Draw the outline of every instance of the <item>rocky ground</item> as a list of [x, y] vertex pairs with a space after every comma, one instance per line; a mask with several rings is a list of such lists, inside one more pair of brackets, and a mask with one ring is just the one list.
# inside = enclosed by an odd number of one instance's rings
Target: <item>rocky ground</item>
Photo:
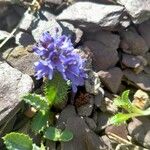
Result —
[[[123, 125], [117, 126], [109, 125], [108, 120], [111, 116], [117, 112], [118, 108], [113, 105], [113, 99], [115, 95], [120, 95], [125, 89], [130, 89], [132, 94], [136, 92], [135, 97], [143, 98], [141, 102], [134, 98], [134, 103], [143, 109], [150, 106], [150, 98], [148, 94], [150, 90], [150, 0], [43, 0], [33, 3], [29, 0], [24, 1], [0, 0], [0, 90], [0, 137], [11, 131], [18, 130], [24, 132], [28, 132], [29, 120], [24, 113], [26, 109], [25, 105], [19, 100], [20, 95], [33, 91], [39, 90], [42, 85], [42, 81], [37, 82], [34, 78], [34, 71], [33, 64], [38, 58], [32, 52], [32, 47], [38, 40], [41, 34], [45, 31], [49, 31], [52, 35], [55, 34], [55, 29], [58, 28], [60, 34], [70, 35], [75, 48], [82, 50], [88, 59], [87, 63], [93, 65], [89, 67], [89, 77], [86, 81], [85, 88], [79, 88], [74, 105], [65, 102], [59, 110], [57, 123], [57, 127], [62, 128], [67, 128], [73, 132], [74, 138], [70, 142], [64, 143], [56, 143], [52, 142], [47, 144], [48, 150], [133, 150], [142, 150], [150, 149], [150, 117], [142, 117], [136, 118]], [[4, 150], [2, 141], [0, 138], [0, 149]], [[33, 137], [34, 141], [38, 141], [38, 137]]]

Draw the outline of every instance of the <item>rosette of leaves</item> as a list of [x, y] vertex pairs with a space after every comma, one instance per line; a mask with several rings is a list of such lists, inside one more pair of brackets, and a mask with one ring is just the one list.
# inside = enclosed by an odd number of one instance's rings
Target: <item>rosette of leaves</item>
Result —
[[120, 113], [120, 112], [115, 115], [109, 119], [110, 124], [113, 124], [118, 125], [125, 122], [129, 119], [134, 118], [132, 117], [145, 116], [150, 115], [150, 108], [146, 109], [147, 110], [142, 110], [137, 107], [133, 104], [131, 102], [129, 98], [129, 90], [127, 90], [123, 92], [121, 96], [118, 96], [118, 97], [114, 99], [114, 105], [115, 105], [125, 110], [127, 112], [125, 113]]

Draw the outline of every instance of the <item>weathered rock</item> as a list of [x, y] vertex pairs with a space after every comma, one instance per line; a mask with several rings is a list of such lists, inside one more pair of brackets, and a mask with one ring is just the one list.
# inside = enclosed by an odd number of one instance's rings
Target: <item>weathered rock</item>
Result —
[[95, 122], [92, 118], [87, 117], [86, 116], [85, 121], [90, 129], [94, 131], [95, 131], [96, 127], [96, 123]]
[[135, 94], [134, 95], [134, 100], [132, 102], [133, 104], [141, 109], [145, 109], [149, 107], [150, 105], [150, 99], [149, 95], [145, 92], [141, 90], [137, 90]]
[[109, 124], [109, 119], [112, 115], [110, 113], [104, 112], [106, 113], [100, 112], [98, 112], [97, 119], [97, 127], [96, 131], [100, 132], [106, 128]]
[[90, 32], [85, 32], [84, 39], [85, 41], [89, 40], [87, 41], [95, 41], [99, 42], [103, 45], [105, 45], [108, 49], [113, 50], [117, 50], [119, 46], [120, 42], [120, 37], [118, 35], [114, 34], [113, 34], [110, 32], [101, 30], [101, 31], [96, 32], [92, 32], [88, 33]]
[[90, 95], [88, 101], [87, 99], [87, 103], [83, 105], [81, 105], [81, 106], [77, 108], [78, 115], [81, 116], [86, 116], [87, 117], [91, 115], [93, 110], [94, 100], [94, 99], [93, 95]]
[[122, 6], [114, 5], [110, 5], [98, 4], [90, 2], [77, 2], [66, 9], [56, 18], [59, 20], [65, 20], [70, 21], [76, 24], [84, 26], [82, 25], [84, 25], [90, 28], [94, 27], [94, 25], [96, 25], [100, 27], [112, 29], [119, 24], [120, 17], [122, 16], [123, 10], [124, 9]]
[[110, 69], [107, 71], [99, 71], [98, 74], [100, 78], [104, 84], [111, 92], [116, 93], [117, 93], [118, 90], [120, 86], [123, 75], [123, 74], [120, 68], [116, 67], [111, 69]]
[[45, 3], [55, 4], [59, 5], [64, 1], [62, 0], [45, 0]]
[[103, 101], [101, 103], [100, 107], [98, 108], [100, 108], [102, 112], [106, 112], [113, 113], [113, 114], [117, 112], [118, 110], [117, 106], [113, 105], [113, 98], [111, 98], [105, 97]]
[[104, 148], [106, 149], [105, 145], [97, 135], [89, 129], [84, 120], [78, 117], [71, 117], [73, 118], [69, 118], [67, 122], [66, 129], [71, 131], [73, 133], [74, 137], [71, 141], [67, 142], [61, 142], [61, 149], [64, 150], [103, 150]]
[[127, 54], [124, 53], [122, 56], [122, 64], [126, 66], [126, 67], [133, 68], [137, 68], [142, 65], [142, 63], [140, 59], [136, 56]]
[[68, 119], [76, 116], [77, 115], [75, 109], [75, 107], [71, 105], [69, 105], [64, 109], [63, 110], [60, 115], [57, 121], [57, 127], [60, 128], [64, 129], [66, 125], [66, 123]]
[[91, 70], [88, 72], [87, 71], [88, 77], [89, 78], [85, 79], [85, 87], [86, 91], [90, 93], [91, 94], [98, 95], [100, 91], [100, 94], [101, 92], [103, 96], [104, 92], [102, 88], [100, 87], [101, 83], [97, 73]]
[[21, 45], [25, 47], [32, 44], [35, 44], [35, 40], [34, 40], [33, 36], [26, 32], [18, 32], [15, 36], [15, 40], [16, 44]]
[[150, 27], [149, 29], [150, 25], [150, 20], [146, 21], [138, 25], [138, 30], [141, 35], [145, 41], [149, 48], [150, 48]]
[[113, 134], [117, 135], [117, 136], [122, 138], [123, 139], [127, 140], [128, 138], [127, 137], [128, 133], [126, 124], [124, 124], [117, 126], [112, 126], [114, 125], [109, 126], [105, 129], [105, 133], [109, 136], [110, 135], [111, 136]]
[[0, 125], [7, 121], [15, 115], [21, 108], [21, 103], [20, 98], [25, 94], [31, 91], [33, 87], [33, 82], [31, 78], [27, 74], [23, 74], [19, 71], [18, 70], [13, 68], [10, 66], [5, 62], [0, 62], [0, 100], [0, 113], [1, 111], [0, 118]]
[[149, 49], [146, 43], [142, 37], [142, 36], [139, 35], [135, 30], [136, 29], [131, 28], [133, 29], [130, 29], [126, 31], [122, 31], [120, 34], [122, 41], [121, 39], [121, 44], [120, 46], [123, 50], [124, 51], [130, 54], [137, 55], [144, 55], [148, 50]]
[[6, 38], [11, 34], [5, 31], [1, 30], [0, 31], [0, 41], [4, 40]]
[[103, 44], [99, 43], [101, 42], [93, 41], [86, 41], [84, 44], [84, 46], [89, 48], [93, 54], [93, 60], [92, 65], [93, 63], [93, 67], [96, 71], [103, 70], [107, 70], [107, 69], [115, 66], [118, 61], [119, 57], [118, 59], [118, 54], [117, 50], [114, 50], [108, 47]]
[[150, 66], [150, 52], [149, 52], [147, 53], [146, 53], [144, 57], [145, 57], [149, 66]]
[[9, 49], [3, 53], [3, 58], [15, 68], [19, 70], [24, 73], [25, 73], [29, 75], [34, 75], [34, 62], [36, 62], [39, 58], [35, 54], [30, 52], [31, 50], [32, 52], [32, 46], [29, 46], [25, 48], [21, 46], [19, 46], [13, 49], [14, 50]]
[[123, 71], [123, 73], [126, 79], [125, 81], [129, 83], [127, 84], [130, 84], [140, 88], [146, 91], [150, 91], [150, 76], [149, 75], [144, 73], [145, 72], [142, 72], [137, 75], [132, 71], [128, 69], [127, 69]]
[[99, 92], [99, 94], [94, 96], [94, 103], [96, 107], [100, 107], [101, 103], [104, 99], [104, 93]]
[[117, 2], [118, 2], [125, 7], [127, 11], [131, 17], [132, 21], [137, 24], [141, 23], [146, 20], [150, 18], [150, 1], [144, 0], [127, 0], [129, 1], [123, 0], [117, 0]]
[[135, 118], [130, 122], [128, 126], [128, 130], [133, 139], [133, 140], [147, 148], [150, 149], [150, 122], [149, 118], [143, 117], [142, 117], [137, 118], [139, 119]]

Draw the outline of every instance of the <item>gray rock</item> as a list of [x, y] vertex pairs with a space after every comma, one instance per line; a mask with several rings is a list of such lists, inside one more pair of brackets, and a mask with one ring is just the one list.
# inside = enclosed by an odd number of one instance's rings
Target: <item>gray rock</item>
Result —
[[136, 56], [127, 54], [124, 53], [122, 56], [122, 64], [126, 66], [126, 67], [133, 68], [137, 68], [143, 65], [143, 64], [140, 59]]
[[110, 5], [98, 4], [90, 2], [77, 2], [66, 9], [59, 15], [58, 15], [57, 19], [60, 20], [65, 20], [70, 21], [76, 24], [84, 26], [88, 26], [91, 28], [93, 27], [93, 23], [94, 24], [100, 27], [112, 29], [113, 28], [119, 24], [120, 17], [122, 16], [123, 10], [124, 9], [122, 6], [114, 5]]
[[100, 107], [101, 103], [104, 99], [104, 93], [100, 92], [99, 93], [99, 94], [94, 96], [94, 103], [96, 107]]
[[137, 55], [144, 55], [148, 50], [149, 49], [147, 45], [142, 36], [139, 35], [135, 30], [136, 29], [130, 29], [126, 31], [122, 31], [120, 34], [122, 41], [121, 39], [121, 44], [120, 46], [123, 50], [124, 51], [130, 54]]
[[3, 53], [3, 58], [15, 68], [19, 70], [24, 73], [25, 73], [29, 75], [34, 75], [34, 62], [36, 62], [39, 58], [35, 54], [30, 52], [31, 50], [32, 52], [32, 46], [29, 46], [25, 48], [26, 47], [19, 46], [13, 49], [14, 50], [9, 49]]
[[103, 89], [100, 87], [101, 83], [97, 73], [91, 70], [88, 72], [87, 71], [88, 77], [85, 81], [85, 87], [86, 91], [90, 93], [91, 94], [97, 95], [100, 93], [98, 92], [103, 93], [104, 93]]
[[102, 112], [106, 112], [113, 113], [113, 114], [117, 112], [118, 110], [117, 106], [113, 105], [113, 98], [111, 98], [105, 97], [103, 101], [101, 103], [100, 107], [98, 108], [100, 108]]
[[95, 122], [92, 118], [87, 117], [86, 116], [85, 121], [90, 129], [94, 131], [95, 131], [96, 127], [96, 123]]
[[77, 108], [77, 111], [79, 116], [83, 116], [87, 117], [91, 115], [93, 110], [94, 100], [94, 98], [91, 94], [90, 97], [87, 101], [88, 101], [88, 103], [80, 106], [80, 107]]
[[104, 148], [101, 147], [105, 147], [105, 150], [106, 149], [105, 145], [100, 138], [100, 137], [90, 130], [86, 124], [84, 120], [78, 117], [71, 117], [73, 118], [69, 118], [67, 122], [66, 129], [71, 131], [73, 133], [74, 137], [71, 141], [67, 142], [61, 142], [61, 150], [103, 150]]
[[150, 66], [146, 66], [145, 68], [144, 66], [144, 71], [145, 73], [150, 75]]
[[70, 118], [75, 117], [77, 115], [75, 109], [76, 108], [72, 105], [68, 105], [65, 109], [63, 109], [57, 121], [57, 127], [60, 128], [65, 128], [67, 120]]
[[105, 132], [108, 136], [112, 134], [116, 135], [121, 138], [126, 140], [129, 138], [127, 137], [128, 135], [127, 125], [125, 124], [120, 124], [122, 125], [115, 126], [111, 125], [106, 128], [105, 131]]
[[120, 86], [123, 75], [122, 70], [120, 68], [116, 67], [115, 67], [111, 69], [110, 69], [107, 71], [99, 71], [98, 74], [101, 80], [104, 84], [111, 92], [116, 93], [117, 93], [118, 90]]
[[108, 49], [113, 50], [114, 50], [118, 49], [120, 42], [120, 37], [118, 35], [114, 34], [110, 33], [112, 32], [106, 31], [101, 30], [101, 31], [96, 32], [92, 32], [88, 33], [90, 32], [85, 32], [84, 36], [84, 40], [87, 41], [87, 40], [90, 41], [95, 41], [99, 42], [103, 45], [105, 45]]
[[117, 2], [124, 6], [131, 17], [132, 21], [137, 24], [141, 23], [146, 20], [150, 18], [150, 1], [148, 0], [117, 0]]
[[1, 111], [0, 118], [0, 125], [7, 121], [15, 115], [21, 108], [21, 104], [20, 97], [29, 92], [33, 89], [33, 82], [31, 78], [27, 74], [23, 74], [19, 71], [18, 70], [13, 68], [10, 66], [5, 62], [0, 62], [0, 100], [0, 113]]
[[55, 4], [59, 5], [64, 1], [62, 0], [45, 0], [46, 3]]
[[101, 42], [93, 41], [87, 41], [84, 43], [84, 47], [88, 47], [91, 51], [93, 54], [93, 60], [92, 65], [93, 63], [93, 67], [96, 71], [103, 70], [107, 70], [107, 69], [115, 66], [119, 59], [118, 56], [118, 54], [117, 50], [112, 50], [114, 49], [109, 48], [103, 44], [99, 43]]
[[144, 39], [149, 48], [150, 48], [150, 27], [149, 29], [150, 25], [150, 20], [148, 20], [138, 25], [138, 30], [141, 35]]
[[34, 40], [33, 36], [26, 32], [18, 32], [15, 36], [15, 40], [16, 44], [21, 45], [25, 47], [32, 44], [35, 44], [35, 40]]
[[137, 75], [132, 71], [128, 69], [124, 70], [123, 72], [126, 79], [125, 81], [129, 84], [133, 85], [142, 89], [146, 91], [150, 91], [150, 76], [149, 75], [144, 73], [145, 72], [142, 72]]
[[11, 34], [6, 31], [0, 30], [0, 41], [4, 40], [6, 38]]
[[105, 113], [102, 112], [98, 112], [97, 117], [97, 127], [96, 131], [100, 132], [106, 128], [109, 124], [109, 119], [112, 115], [109, 113], [105, 112]]
[[144, 57], [145, 57], [149, 66], [150, 66], [150, 52], [149, 52], [147, 53], [146, 53]]
[[150, 149], [150, 122], [149, 118], [143, 117], [141, 117], [137, 118], [139, 119], [135, 118], [128, 124], [128, 130], [133, 139], [133, 140], [147, 148]]

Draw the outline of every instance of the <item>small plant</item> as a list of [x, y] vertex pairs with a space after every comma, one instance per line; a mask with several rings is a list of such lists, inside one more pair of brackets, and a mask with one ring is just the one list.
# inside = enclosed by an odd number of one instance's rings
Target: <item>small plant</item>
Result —
[[[77, 92], [77, 86], [81, 86], [84, 85], [84, 79], [86, 78], [86, 74], [84, 69], [85, 65], [85, 60], [75, 51], [71, 42], [70, 38], [64, 35], [58, 36], [56, 31], [56, 36], [52, 37], [48, 32], [45, 32], [40, 39], [40, 41], [32, 50], [40, 57], [39, 61], [35, 63], [35, 73], [36, 79], [44, 78], [45, 83], [43, 96], [39, 95], [35, 93], [25, 95], [22, 99], [37, 110], [36, 114], [33, 117], [31, 123], [31, 129], [37, 134], [42, 134], [44, 139], [47, 139], [55, 141], [62, 141], [66, 142], [72, 139], [74, 135], [70, 131], [66, 130], [62, 131], [52, 126], [53, 126], [53, 121], [49, 118], [53, 118], [53, 112], [51, 112], [51, 107], [57, 105], [61, 104], [62, 101], [66, 99], [68, 94], [68, 90], [71, 84], [74, 93]], [[3, 137], [4, 142], [6, 145], [7, 149], [12, 150], [45, 150], [44, 146], [41, 143], [41, 147], [36, 146], [32, 141], [29, 136], [22, 134], [13, 132], [13, 133], [8, 134]]]
[[124, 109], [127, 113], [118, 113], [111, 118], [110, 118], [109, 122], [111, 123], [109, 124], [113, 124], [117, 125], [123, 123], [129, 119], [135, 117], [141, 116], [145, 116], [150, 115], [150, 108], [146, 109], [147, 110], [142, 110], [137, 107], [133, 104], [131, 102], [129, 98], [129, 90], [127, 90], [123, 92], [121, 96], [118, 96], [118, 97], [114, 99], [114, 105], [118, 106], [119, 107]]

